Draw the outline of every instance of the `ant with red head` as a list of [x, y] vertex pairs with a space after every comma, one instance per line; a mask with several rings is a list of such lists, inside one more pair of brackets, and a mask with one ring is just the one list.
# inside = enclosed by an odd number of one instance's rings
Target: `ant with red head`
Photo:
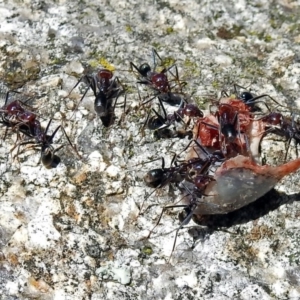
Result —
[[287, 149], [284, 160], [286, 160], [289, 147], [292, 140], [293, 139], [294, 139], [296, 144], [300, 144], [300, 129], [298, 125], [295, 121], [293, 116], [291, 119], [288, 119], [278, 112], [272, 112], [267, 115], [261, 118], [261, 119], [266, 125], [266, 133], [273, 133], [282, 137], [286, 138], [287, 142]]
[[[113, 72], [107, 69], [101, 69], [94, 75], [85, 75], [79, 79], [75, 86], [72, 89], [69, 94], [77, 87], [79, 83], [83, 81], [88, 85], [88, 89], [84, 93], [78, 104], [82, 101], [85, 96], [90, 88], [91, 88], [95, 96], [94, 107], [96, 113], [100, 118], [104, 126], [108, 127], [114, 123], [115, 117], [115, 109], [118, 99], [121, 94], [125, 92], [125, 89], [121, 83], [118, 77], [113, 78]], [[124, 111], [126, 106], [126, 97], [125, 95], [124, 106]]]
[[[148, 171], [144, 177], [145, 184], [150, 187], [157, 189], [161, 188], [165, 186], [170, 183], [174, 183], [176, 185], [184, 180], [188, 180], [194, 182], [195, 187], [195, 191], [202, 188], [204, 182], [202, 176], [203, 175], [208, 175], [210, 167], [216, 163], [219, 163], [225, 160], [223, 153], [219, 151], [214, 151], [213, 153], [209, 153], [197, 140], [192, 140], [188, 145], [183, 151], [190, 147], [191, 143], [193, 142], [197, 145], [193, 147], [195, 152], [198, 157], [194, 157], [186, 161], [184, 161], [179, 164], [175, 160], [177, 155], [174, 155], [169, 168], [166, 168], [164, 158], [162, 158], [162, 167]], [[173, 163], [175, 166], [172, 167]]]
[[[164, 68], [159, 72], [155, 72], [156, 66], [156, 57], [161, 61], [163, 61], [155, 49], [152, 49], [153, 58], [154, 64], [153, 70], [148, 63], [144, 63], [138, 67], [132, 61], [130, 64], [131, 71], [138, 73], [139, 80], [136, 82], [139, 84], [146, 85], [156, 92], [151, 98], [146, 100], [141, 104], [145, 104], [153, 100], [156, 96], [162, 101], [174, 106], [180, 105], [183, 100], [183, 98], [177, 94], [175, 94], [171, 91], [176, 87], [179, 86], [180, 93], [182, 93], [182, 88], [186, 83], [179, 81], [178, 67], [174, 64], [168, 68]], [[167, 73], [170, 73], [176, 82], [176, 84], [172, 86], [171, 85], [167, 75]], [[175, 69], [175, 74], [170, 70]]]
[[53, 144], [53, 140], [59, 129], [63, 129], [62, 130], [72, 148], [75, 150], [76, 154], [80, 157], [76, 149], [72, 144], [70, 140], [63, 127], [60, 125], [55, 129], [51, 135], [47, 134], [51, 123], [53, 119], [50, 119], [44, 131], [38, 119], [34, 119], [36, 120], [32, 120], [32, 123], [21, 124], [18, 128], [19, 132], [23, 133], [26, 138], [22, 141], [16, 144], [11, 150], [12, 152], [17, 146], [19, 151], [19, 147], [23, 145], [31, 144], [35, 147], [41, 147], [41, 161], [46, 168], [54, 168], [60, 163], [60, 159], [55, 153], [65, 145], [62, 145], [54, 150]]
[[180, 137], [191, 136], [191, 134], [186, 131], [182, 134], [183, 132], [179, 131], [172, 135], [165, 135], [167, 129], [176, 122], [184, 122], [183, 120], [184, 116], [190, 117], [189, 118], [188, 122], [185, 127], [187, 127], [191, 119], [196, 117], [201, 118], [203, 117], [203, 113], [197, 106], [193, 104], [189, 104], [182, 102], [178, 110], [171, 114], [167, 114], [164, 106], [161, 99], [159, 97], [159, 103], [162, 109], [163, 115], [159, 114], [153, 107], [152, 110], [156, 115], [149, 118], [150, 112], [148, 115], [143, 127], [147, 124], [148, 129], [152, 130], [156, 130], [156, 136], [160, 138], [167, 137], [165, 138], [174, 137]]
[[[216, 151], [210, 155], [197, 141], [194, 141], [199, 149], [204, 152], [207, 157], [206, 159], [198, 157], [194, 157], [178, 166], [183, 173], [179, 178], [181, 179], [178, 186], [186, 196], [183, 197], [188, 199], [189, 204], [173, 205], [163, 207], [162, 211], [154, 227], [150, 231], [146, 238], [148, 239], [159, 224], [163, 215], [166, 210], [176, 208], [183, 208], [183, 211], [179, 213], [178, 217], [180, 222], [180, 226], [176, 231], [176, 233], [171, 255], [175, 249], [177, 237], [179, 230], [183, 228], [183, 226], [188, 224], [192, 218], [196, 209], [200, 204], [205, 205], [206, 208], [213, 211], [216, 205], [215, 204], [201, 201], [202, 196], [204, 196], [205, 189], [210, 182], [214, 180], [212, 176], [208, 174], [212, 164], [219, 163], [225, 160], [223, 155], [220, 151]], [[162, 183], [156, 178], [163, 179], [164, 186], [166, 181], [165, 173], [163, 169], [156, 169], [149, 171], [154, 173], [156, 188], [158, 183]], [[195, 151], [198, 154], [197, 148]]]
[[7, 133], [7, 129], [11, 127], [13, 131], [21, 132], [23, 130], [28, 131], [30, 129], [33, 135], [33, 127], [36, 120], [37, 115], [26, 109], [32, 108], [25, 103], [29, 101], [28, 100], [24, 102], [19, 100], [15, 100], [7, 104], [10, 93], [20, 93], [16, 91], [9, 91], [6, 93], [6, 97], [4, 106], [0, 109], [1, 119], [0, 123], [6, 126], [6, 131], [4, 136], [4, 140]]
[[[286, 108], [286, 107], [281, 104], [274, 99], [274, 98], [267, 94], [264, 94], [257, 96], [254, 95], [244, 87], [235, 83], [233, 86], [234, 88], [234, 93], [237, 99], [241, 100], [242, 102], [248, 106], [251, 112], [260, 112], [262, 109], [256, 104], [260, 103], [264, 104], [268, 111], [270, 112], [271, 110], [265, 101], [259, 100], [259, 99], [267, 97], [268, 98], [278, 106]], [[222, 96], [229, 97], [229, 96], [226, 91], [223, 90], [221, 93]], [[245, 90], [241, 92], [240, 91], [240, 90]]]
[[7, 105], [8, 98], [11, 91], [9, 91], [6, 96], [5, 104], [0, 111], [2, 120], [1, 123], [5, 125], [8, 128], [12, 128], [13, 131], [17, 131], [18, 134], [21, 133], [26, 137], [26, 139], [16, 144], [11, 151], [13, 151], [16, 147], [20, 147], [21, 145], [30, 144], [41, 147], [41, 160], [44, 166], [48, 168], [56, 167], [60, 161], [59, 157], [54, 154], [63, 146], [56, 149], [54, 149], [52, 145], [54, 136], [56, 135], [57, 131], [61, 128], [66, 136], [69, 143], [76, 152], [78, 154], [76, 150], [70, 141], [66, 133], [61, 125], [56, 128], [52, 135], [48, 135], [47, 133], [52, 120], [49, 121], [45, 131], [42, 128], [40, 122], [37, 118], [36, 114], [28, 110], [23, 106], [26, 104], [18, 100], [13, 101]]
[[248, 114], [239, 114], [238, 109], [231, 105], [224, 103], [219, 103], [216, 111], [209, 116], [198, 121], [198, 131], [197, 135], [200, 138], [201, 142], [204, 146], [216, 148], [221, 148], [223, 153], [226, 157], [235, 156], [238, 152], [238, 154], [242, 154], [248, 151], [247, 146], [247, 137], [242, 131], [248, 127], [241, 126], [240, 121], [240, 117], [241, 115], [242, 124], [249, 123], [249, 118]]

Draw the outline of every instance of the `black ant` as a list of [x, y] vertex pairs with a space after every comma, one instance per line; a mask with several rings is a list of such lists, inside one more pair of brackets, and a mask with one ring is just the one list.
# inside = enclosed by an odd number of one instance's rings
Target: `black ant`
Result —
[[160, 139], [165, 139], [176, 138], [183, 139], [187, 137], [189, 140], [192, 139], [193, 135], [193, 132], [190, 130], [180, 129], [172, 130], [168, 128], [160, 128], [162, 129], [155, 130], [153, 134], [155, 139], [159, 140]]
[[[94, 107], [96, 113], [101, 119], [102, 123], [105, 127], [109, 127], [114, 122], [115, 118], [115, 113], [114, 113], [117, 102], [120, 95], [125, 92], [125, 89], [121, 83], [118, 77], [113, 78], [113, 74], [110, 70], [106, 69], [101, 69], [94, 75], [85, 75], [81, 77], [71, 91], [76, 88], [81, 81], [84, 81], [89, 87], [84, 93], [78, 104], [80, 103], [87, 93], [89, 88], [91, 88], [95, 96]], [[125, 96], [124, 105], [124, 111], [126, 106], [126, 98]], [[113, 104], [113, 99], [115, 100]]]
[[[144, 177], [145, 184], [150, 187], [155, 188], [161, 188], [165, 186], [169, 183], [177, 183], [183, 180], [185, 174], [185, 170], [183, 170], [183, 175], [182, 173], [181, 166], [177, 166], [166, 168], [165, 167], [165, 162], [163, 157], [162, 160], [162, 167], [148, 171]], [[174, 162], [176, 157], [176, 154], [171, 161], [171, 167]]]
[[[173, 65], [158, 72], [155, 71], [156, 65], [156, 61], [155, 57], [158, 57], [161, 62], [162, 60], [155, 49], [152, 49], [154, 64], [153, 70], [148, 63], [144, 63], [138, 67], [131, 61], [130, 64], [131, 71], [137, 71], [140, 80], [136, 81], [139, 84], [147, 85], [156, 92], [151, 98], [146, 100], [141, 104], [145, 104], [151, 101], [157, 96], [161, 101], [166, 102], [171, 105], [180, 105], [183, 100], [180, 96], [172, 92], [173, 88], [179, 84], [181, 93], [182, 88], [186, 83], [181, 82], [179, 79], [178, 70], [176, 65]], [[170, 73], [174, 77], [176, 82], [177, 82], [175, 86], [171, 86], [166, 73]], [[173, 68], [175, 69], [175, 74], [171, 73]]]
[[[161, 168], [152, 169], [145, 174], [144, 179], [145, 184], [149, 187], [156, 188], [148, 197], [150, 197], [156, 190], [164, 187], [171, 183], [177, 186], [180, 182], [184, 180], [190, 170], [190, 169], [194, 167], [198, 169], [202, 168], [203, 170], [208, 168], [209, 166], [206, 160], [201, 159], [201, 158], [189, 160], [179, 165], [177, 163], [175, 160], [177, 155], [174, 155], [169, 168], [166, 168], [164, 159], [162, 156], [162, 164]], [[146, 208], [145, 212], [148, 209]]]

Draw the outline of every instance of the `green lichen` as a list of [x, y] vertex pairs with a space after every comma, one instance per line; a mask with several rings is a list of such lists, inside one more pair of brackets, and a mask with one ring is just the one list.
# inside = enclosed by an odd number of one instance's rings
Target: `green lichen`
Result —
[[193, 99], [195, 103], [199, 108], [203, 110], [206, 109], [207, 103], [209, 103], [209, 99], [207, 99], [209, 98], [205, 99], [202, 97], [197, 96], [193, 97]]
[[288, 256], [289, 262], [290, 264], [294, 264], [299, 265], [299, 261], [300, 253], [298, 252], [296, 252]]
[[300, 34], [300, 24], [298, 23], [294, 23], [296, 24], [291, 24], [288, 28], [289, 33], [294, 34]]
[[151, 44], [152, 48], [153, 48], [157, 50], [158, 50], [163, 47], [162, 46], [160, 43], [156, 42], [152, 42], [152, 46]]
[[163, 58], [161, 64], [164, 68], [167, 68], [175, 64], [176, 60], [174, 58], [170, 57], [165, 57], [167, 58]]
[[212, 85], [213, 88], [217, 90], [220, 88], [220, 83], [216, 80], [214, 80], [211, 85]]
[[166, 27], [166, 34], [168, 35], [174, 33], [174, 29], [172, 27], [168, 27], [167, 29]]
[[55, 57], [53, 58], [49, 61], [49, 65], [65, 65], [66, 61], [64, 58], [60, 57]]
[[146, 246], [142, 248], [141, 251], [143, 254], [149, 256], [153, 254], [153, 250], [150, 246]]
[[130, 25], [126, 25], [125, 27], [125, 31], [130, 33], [131, 32], [133, 31], [131, 26]]
[[271, 36], [267, 34], [267, 35], [264, 36], [264, 41], [267, 42], [267, 43], [272, 41], [272, 37]]
[[227, 39], [232, 39], [238, 36], [245, 35], [241, 33], [241, 31], [243, 28], [243, 26], [240, 26], [234, 25], [230, 28], [228, 28], [224, 26], [220, 27], [217, 32], [217, 36], [222, 39], [229, 40]]
[[25, 61], [20, 61], [16, 59], [7, 59], [7, 60], [4, 65], [5, 73], [1, 74], [2, 77], [4, 82], [13, 89], [14, 89], [18, 88], [22, 86], [27, 82], [33, 80], [37, 80], [40, 72], [40, 66], [38, 62], [34, 60]]

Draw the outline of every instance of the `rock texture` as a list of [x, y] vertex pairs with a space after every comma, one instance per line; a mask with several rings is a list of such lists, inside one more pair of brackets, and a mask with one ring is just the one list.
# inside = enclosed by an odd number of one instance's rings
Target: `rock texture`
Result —
[[[187, 139], [156, 140], [150, 131], [140, 131], [147, 113], [138, 106], [140, 100], [136, 88], [136, 79], [130, 70], [129, 63], [152, 62], [151, 49], [155, 48], [168, 66], [176, 62], [182, 80], [187, 82], [185, 92], [202, 108], [222, 90], [232, 89], [233, 82], [248, 87], [257, 94], [269, 94], [297, 115], [299, 110], [300, 38], [300, 4], [296, 1], [176, 1], [67, 1], [13, 1], [0, 2], [0, 78], [4, 105], [6, 90], [17, 90], [23, 93], [10, 96], [27, 101], [36, 110], [44, 127], [52, 117], [51, 132], [62, 123], [71, 142], [75, 144], [82, 158], [78, 157], [60, 130], [55, 138], [55, 147], [66, 145], [57, 152], [62, 161], [55, 169], [46, 169], [39, 163], [40, 151], [24, 146], [16, 157], [17, 148], [10, 154], [17, 137], [13, 133], [1, 139], [0, 156], [0, 299], [291, 299], [300, 299], [299, 231], [299, 173], [284, 179], [274, 190], [253, 204], [225, 216], [214, 216], [207, 226], [190, 225], [179, 232], [174, 253], [168, 262], [173, 247], [175, 232], [179, 225], [177, 212], [167, 211], [150, 240], [143, 239], [154, 226], [163, 206], [173, 204], [181, 198], [175, 192], [166, 188], [149, 195], [153, 190], [145, 186], [142, 179], [145, 171], [160, 166], [160, 161], [152, 161], [163, 156], [169, 165], [174, 152], [180, 153], [188, 143]], [[127, 89], [127, 113], [124, 121], [118, 122], [122, 115], [123, 96], [116, 110], [118, 119], [114, 126], [105, 129], [94, 113], [92, 91], [79, 103], [86, 86], [82, 84], [68, 94], [82, 75], [103, 67], [112, 69]], [[284, 143], [270, 138], [263, 142], [263, 158], [270, 163], [282, 162], [285, 152]], [[295, 148], [293, 144], [287, 158], [295, 157]], [[149, 207], [144, 214], [139, 215], [139, 211]]]

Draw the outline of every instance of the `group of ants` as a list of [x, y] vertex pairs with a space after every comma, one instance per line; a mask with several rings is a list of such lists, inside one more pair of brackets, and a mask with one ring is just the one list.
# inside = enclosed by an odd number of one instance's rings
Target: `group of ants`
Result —
[[[153, 56], [154, 66], [144, 63], [138, 66], [131, 62], [130, 66], [131, 72], [135, 74], [137, 79], [136, 84], [150, 90], [146, 97], [140, 101], [140, 106], [145, 107], [148, 113], [142, 127], [153, 131], [155, 137], [159, 139], [174, 137], [185, 138], [186, 136], [191, 140], [183, 152], [192, 148], [195, 154], [194, 156], [184, 160], [179, 160], [177, 154], [173, 157], [170, 167], [165, 167], [165, 163], [162, 157], [162, 167], [148, 171], [144, 177], [145, 185], [155, 189], [153, 192], [170, 184], [180, 190], [189, 199], [188, 204], [165, 206], [156, 224], [147, 237], [148, 239], [157, 225], [158, 225], [165, 210], [176, 207], [184, 208], [179, 215], [180, 226], [177, 230], [172, 252], [174, 251], [178, 231], [192, 219], [195, 210], [207, 186], [214, 178], [212, 170], [231, 157], [241, 154], [249, 155], [249, 145], [239, 116], [240, 112], [237, 107], [217, 100], [212, 101], [210, 108], [210, 115], [217, 119], [217, 124], [206, 121], [204, 114], [196, 104], [191, 103], [182, 91], [187, 83], [180, 80], [176, 64], [157, 71], [157, 60], [162, 61], [158, 53], [153, 48]], [[40, 150], [42, 164], [47, 168], [55, 168], [61, 160], [55, 153], [64, 146], [53, 148], [54, 138], [60, 128], [69, 142], [78, 155], [76, 148], [71, 142], [62, 125], [57, 127], [52, 134], [48, 133], [52, 118], [44, 129], [41, 125], [38, 114], [24, 101], [19, 100], [9, 101], [11, 93], [17, 93], [9, 90], [6, 95], [5, 103], [0, 110], [1, 117], [0, 122], [7, 130], [17, 134], [17, 141], [11, 151], [23, 145], [32, 145]], [[296, 144], [300, 143], [300, 129], [293, 117], [286, 117], [278, 110], [272, 110], [263, 98], [269, 98], [278, 108], [283, 106], [267, 94], [256, 96], [246, 89], [234, 83], [234, 99], [244, 105], [251, 118], [260, 118], [265, 124], [264, 134], [272, 133], [287, 139], [287, 149], [293, 139]], [[82, 76], [71, 90], [69, 95], [82, 81], [87, 87], [79, 102], [86, 96], [87, 92], [91, 89], [94, 95], [94, 110], [104, 127], [111, 127], [116, 119], [115, 110], [120, 95], [124, 95], [124, 113], [126, 106], [126, 89], [119, 79], [109, 69], [101, 69], [95, 74]], [[208, 145], [198, 138], [203, 133], [208, 135]], [[179, 123], [184, 130], [171, 131], [171, 127]], [[166, 105], [176, 107], [175, 112], [167, 114]], [[223, 90], [221, 98], [230, 96]], [[187, 130], [193, 122], [194, 130]], [[245, 143], [238, 142], [242, 135]], [[157, 101], [155, 109], [151, 103]], [[266, 108], [266, 112], [262, 110], [261, 105]]]

